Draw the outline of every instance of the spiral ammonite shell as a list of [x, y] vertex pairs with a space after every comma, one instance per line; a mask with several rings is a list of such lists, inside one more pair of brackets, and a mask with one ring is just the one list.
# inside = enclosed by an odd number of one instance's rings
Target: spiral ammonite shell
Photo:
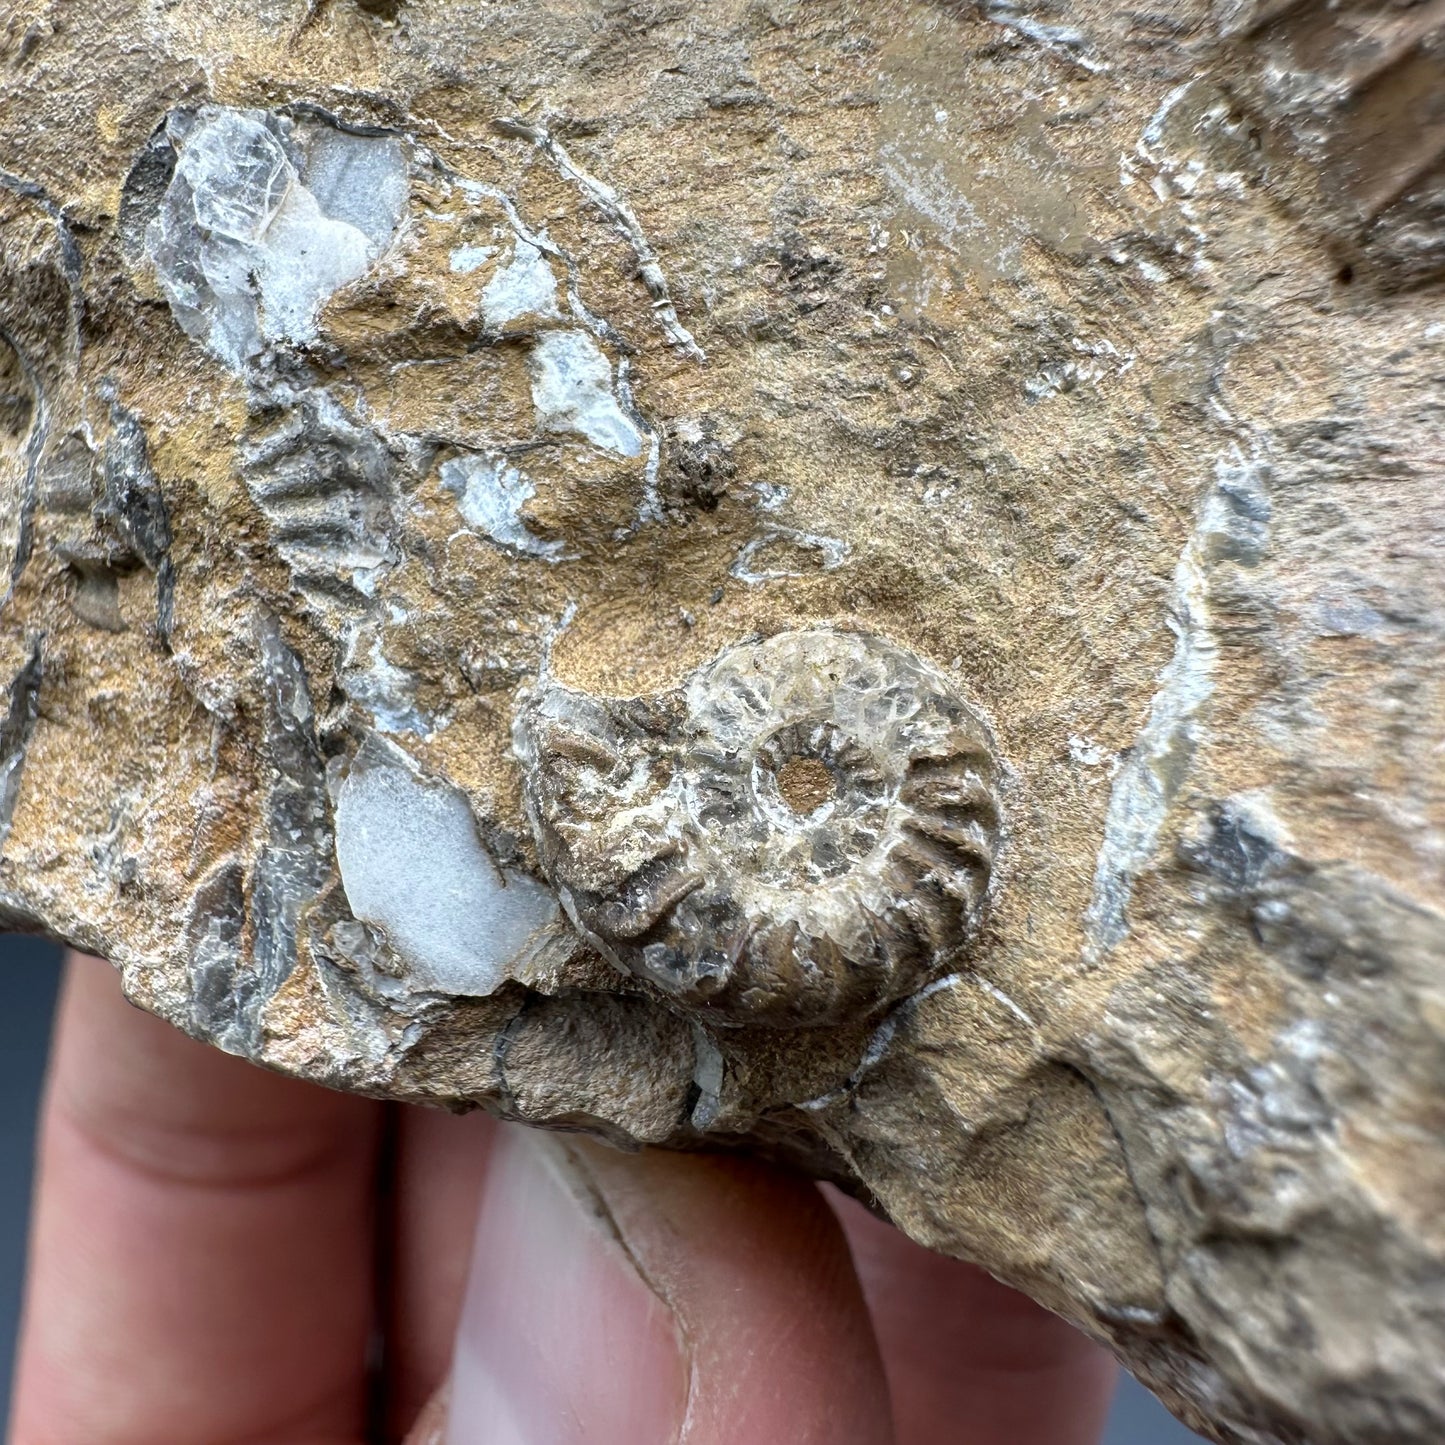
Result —
[[1000, 834], [999, 767], [988, 727], [942, 672], [909, 651], [874, 635], [822, 628], [788, 632], [728, 648], [675, 692], [647, 699], [602, 699], [547, 682], [521, 708], [514, 736], [543, 865], [578, 928], [607, 957], [677, 1001], [729, 1024], [808, 1025], [865, 1015], [919, 988], [945, 969], [968, 941], [985, 898]]

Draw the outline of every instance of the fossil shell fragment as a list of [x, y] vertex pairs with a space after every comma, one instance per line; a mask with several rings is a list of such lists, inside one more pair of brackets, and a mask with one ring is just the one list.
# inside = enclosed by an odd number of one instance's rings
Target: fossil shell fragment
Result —
[[607, 957], [678, 1001], [732, 1023], [819, 1024], [870, 1012], [927, 984], [968, 941], [986, 897], [999, 838], [998, 766], [988, 727], [941, 671], [899, 646], [872, 635], [820, 628], [792, 631], [727, 648], [675, 693], [652, 699], [601, 700], [552, 682], [543, 686], [519, 715], [514, 742], [526, 768], [529, 809], [543, 862], [579, 928]]

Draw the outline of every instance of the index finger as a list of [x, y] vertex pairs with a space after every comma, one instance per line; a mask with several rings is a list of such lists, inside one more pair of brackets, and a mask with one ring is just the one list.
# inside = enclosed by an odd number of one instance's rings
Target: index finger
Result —
[[68, 967], [42, 1121], [36, 1209], [11, 1432], [11, 1445], [149, 1445], [168, 1439], [194, 1445], [247, 1439], [314, 1444], [361, 1441], [364, 1426], [366, 1349], [371, 1323], [371, 1195], [376, 1105], [275, 1076], [194, 1041], [125, 1003], [114, 970], [98, 960], [75, 956]]
[[836, 1212], [845, 1230], [871, 1313], [891, 1389], [899, 1445], [1095, 1445], [1102, 1435], [1118, 1371], [1110, 1355], [1065, 1322], [972, 1265], [930, 1253], [850, 1199], [830, 1190]]

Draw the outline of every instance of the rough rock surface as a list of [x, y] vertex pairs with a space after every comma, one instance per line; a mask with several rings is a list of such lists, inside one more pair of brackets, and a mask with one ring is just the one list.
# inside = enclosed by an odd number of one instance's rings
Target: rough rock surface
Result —
[[[1189, 1423], [1222, 1442], [1437, 1442], [1445, 1432], [1445, 217], [1445, 6], [1344, 0], [476, 0], [15, 0], [0, 23], [0, 918], [112, 957], [136, 1001], [220, 1046], [328, 1084], [654, 1144], [757, 1149], [843, 1182], [928, 1245], [977, 1260], [1105, 1341]], [[976, 751], [931, 762], [941, 852], [934, 868], [870, 852], [842, 681], [747, 757], [689, 752], [686, 700], [730, 655], [818, 629], [904, 659], [972, 720]], [[630, 836], [609, 810], [625, 795], [661, 829], [702, 766], [728, 775], [727, 836], [769, 869], [784, 834], [800, 889], [870, 856], [898, 891], [836, 936], [798, 905], [799, 950], [777, 934], [788, 888], [750, 933], [708, 828]], [[564, 695], [615, 732], [529, 751], [527, 723]], [[553, 827], [609, 826], [609, 873]], [[902, 778], [868, 784], [867, 808], [900, 808]], [[720, 1009], [706, 982], [732, 969], [744, 1004]], [[753, 985], [808, 1006], [750, 1016]]]

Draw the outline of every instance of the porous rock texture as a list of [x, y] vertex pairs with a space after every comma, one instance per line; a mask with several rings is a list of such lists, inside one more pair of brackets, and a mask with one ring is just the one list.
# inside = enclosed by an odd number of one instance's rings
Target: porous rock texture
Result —
[[[1192, 1426], [1223, 1442], [1437, 1442], [1445, 1432], [1445, 453], [1445, 5], [1314, 0], [14, 0], [0, 20], [0, 919], [111, 957], [133, 999], [195, 1035], [305, 1079], [648, 1144], [749, 1149], [842, 1182], [927, 1245], [975, 1260], [1105, 1341]], [[796, 663], [779, 729], [732, 727], [712, 686], [755, 653]], [[958, 721], [957, 746], [933, 739], [923, 832], [877, 737], [911, 749], [938, 700]], [[838, 927], [807, 890], [873, 867]], [[720, 812], [678, 824], [708, 768], [730, 780]], [[779, 883], [757, 928], [737, 922], [764, 873]], [[598, 727], [541, 736], [559, 698]]]

